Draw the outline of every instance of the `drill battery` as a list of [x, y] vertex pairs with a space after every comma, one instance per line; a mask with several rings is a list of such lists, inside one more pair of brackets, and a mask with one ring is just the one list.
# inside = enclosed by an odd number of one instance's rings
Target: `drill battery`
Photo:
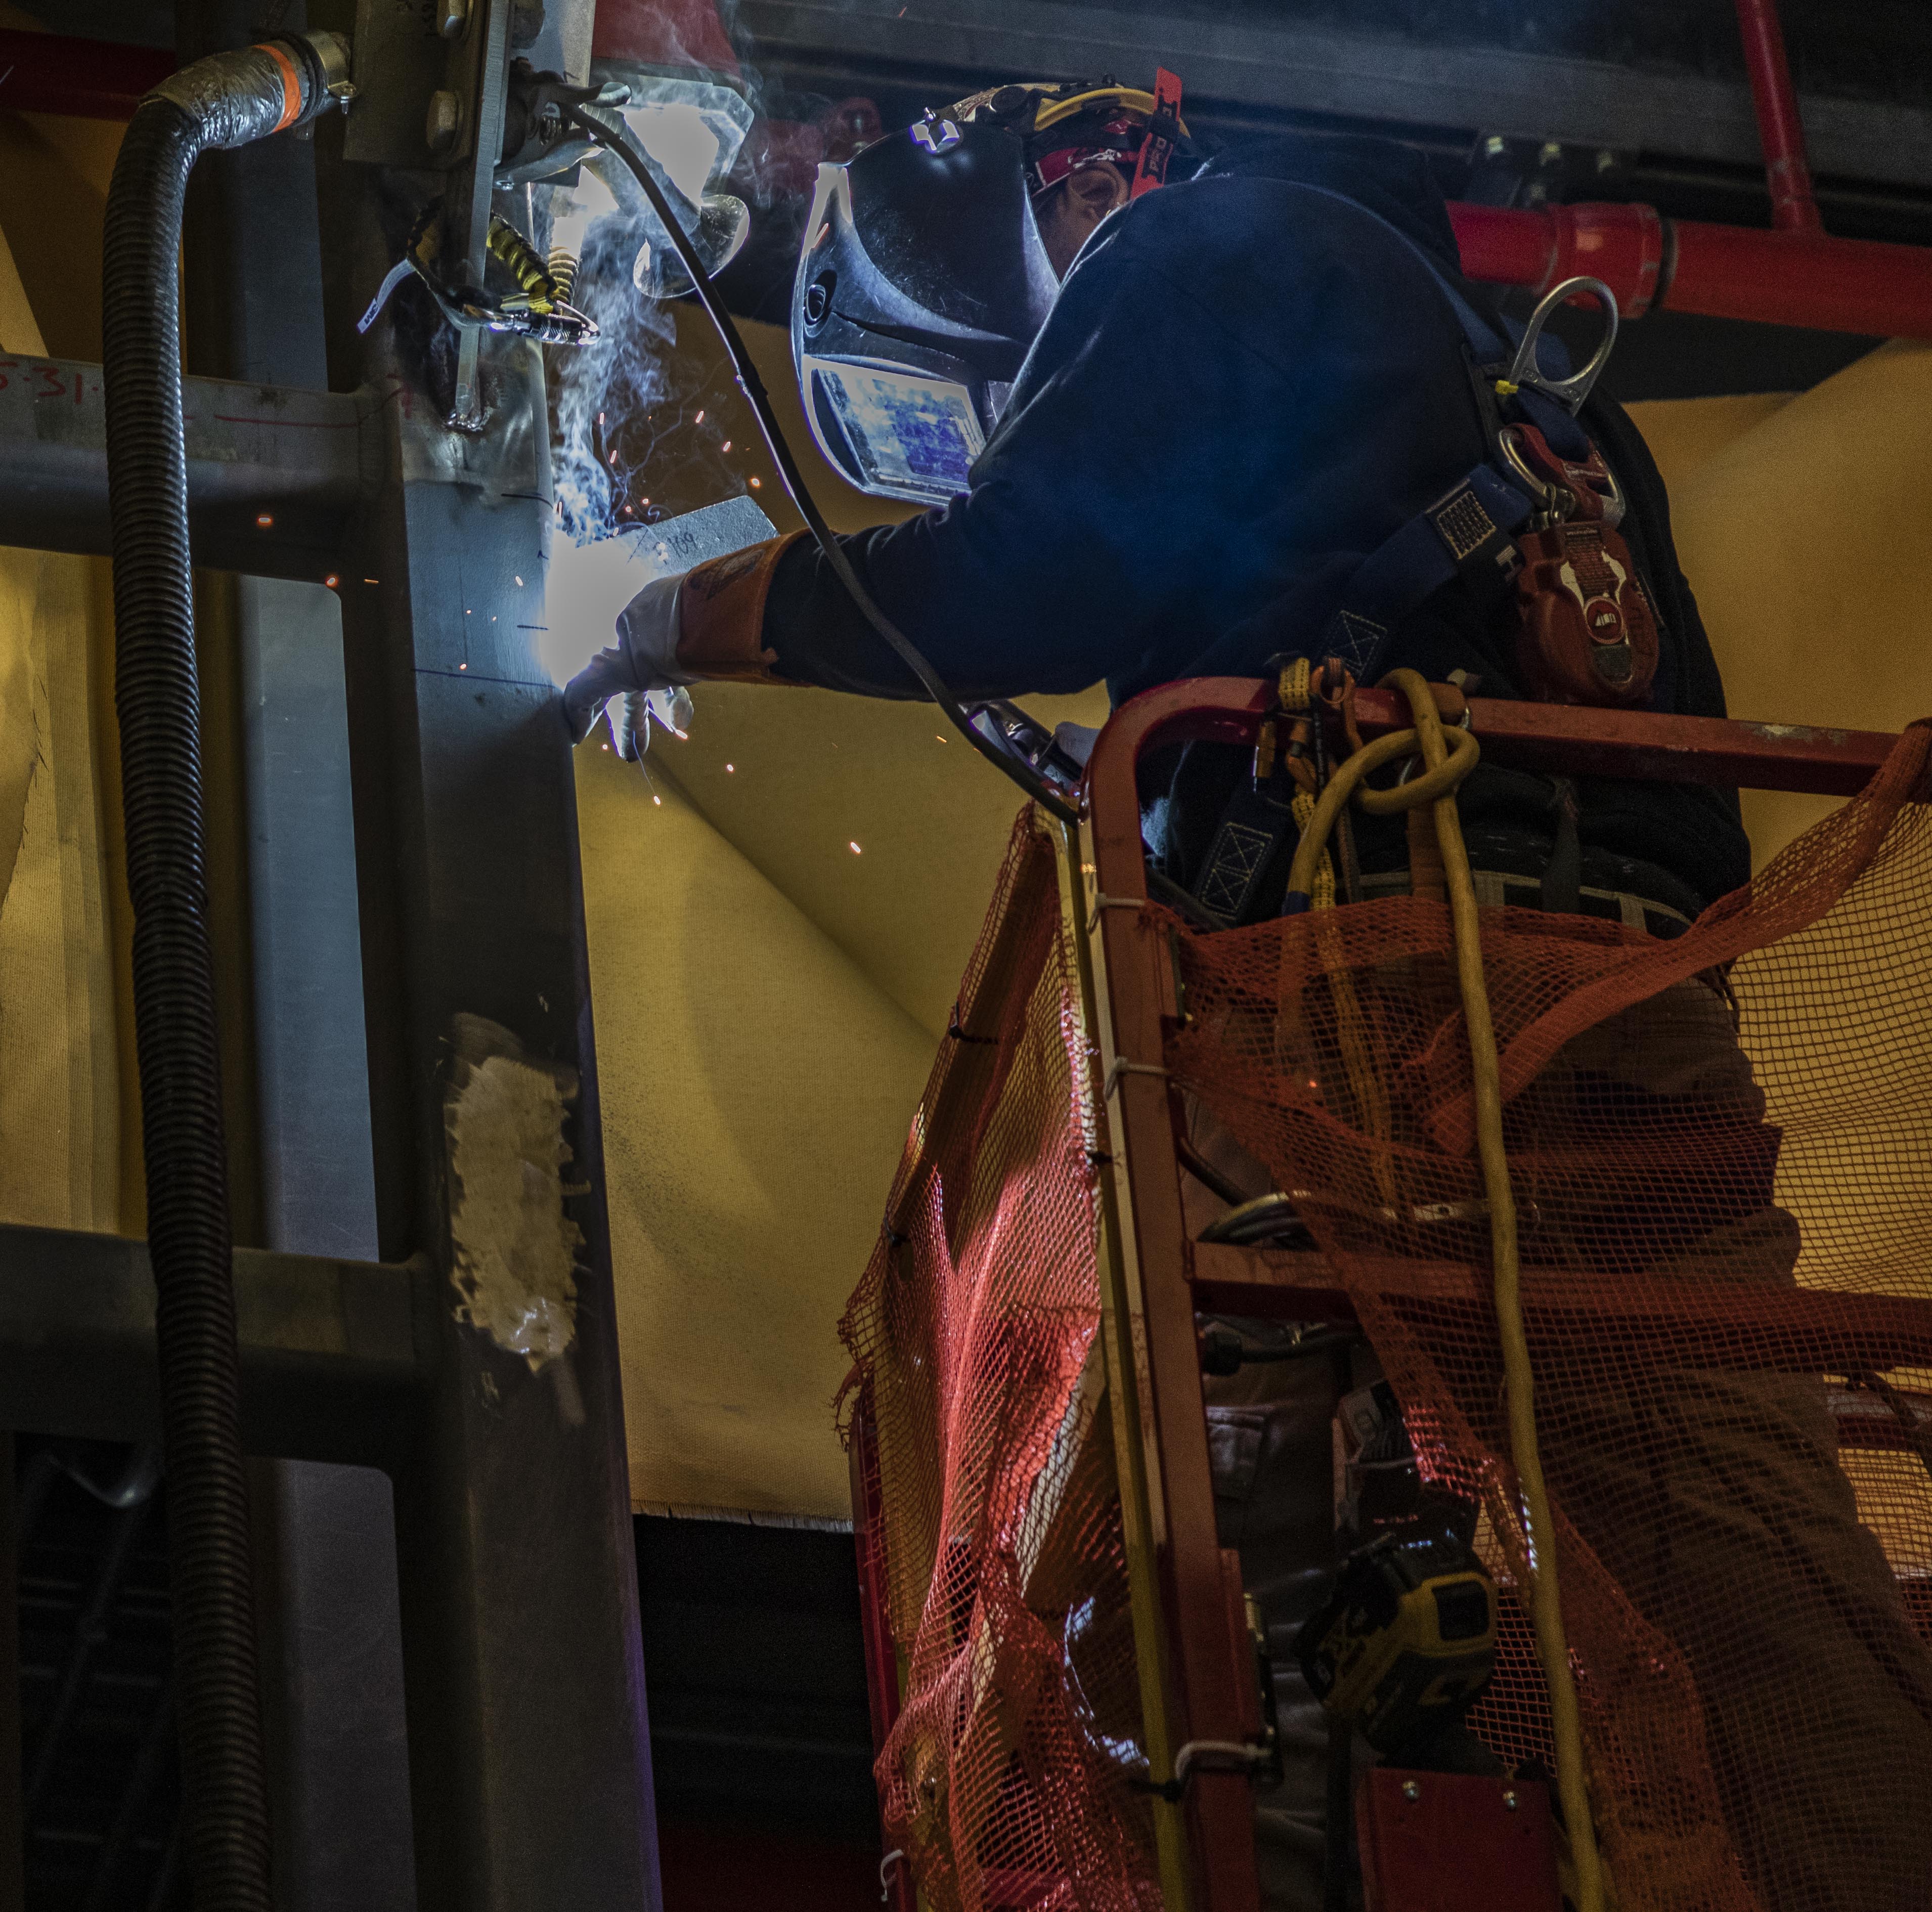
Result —
[[1400, 1765], [1402, 1755], [1461, 1716], [1482, 1691], [1494, 1670], [1498, 1599], [1493, 1582], [1468, 1546], [1449, 1530], [1413, 1527], [1385, 1532], [1346, 1559], [1328, 1601], [1304, 1623], [1294, 1648], [1310, 1689], [1330, 1715], [1352, 1724], [1375, 1750]]

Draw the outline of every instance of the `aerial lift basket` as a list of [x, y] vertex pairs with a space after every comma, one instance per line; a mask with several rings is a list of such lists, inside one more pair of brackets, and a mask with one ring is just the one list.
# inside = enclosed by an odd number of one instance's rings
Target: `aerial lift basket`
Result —
[[[1517, 1595], [1534, 1568], [1508, 1433], [1465, 1029], [1445, 906], [1405, 895], [1209, 934], [1148, 895], [1134, 783], [1142, 752], [1189, 737], [1252, 743], [1270, 693], [1248, 680], [1209, 680], [1152, 693], [1118, 713], [1095, 749], [1077, 833], [1023, 812], [844, 1332], [856, 1362], [848, 1401], [883, 1808], [901, 1904], [1049, 1912], [1254, 1912], [1251, 1779], [1239, 1754], [1262, 1727], [1237, 1570], [1217, 1544], [1196, 1332], [1198, 1313], [1359, 1323], [1395, 1388], [1424, 1478], [1480, 1509], [1478, 1544], [1505, 1595], [1499, 1672], [1470, 1724], [1504, 1761], [1554, 1763], [1548, 1694]], [[1928, 1874], [1920, 1765], [1932, 1712], [1921, 1639], [1932, 1624], [1932, 815], [1925, 801], [1932, 729], [1884, 736], [1474, 701], [1469, 720], [1487, 759], [1537, 770], [1836, 792], [1850, 799], [1674, 939], [1626, 921], [1498, 905], [1480, 912], [1521, 1243], [1522, 1304], [1595, 1827], [1619, 1912], [1807, 1912], [1924, 1901]], [[1293, 1196], [1314, 1246], [1290, 1253], [1190, 1239], [1177, 1139], [1192, 1110], [1216, 1121]], [[1360, 695], [1367, 736], [1405, 722], [1393, 699]], [[1816, 1556], [1834, 1517], [1858, 1544]]]

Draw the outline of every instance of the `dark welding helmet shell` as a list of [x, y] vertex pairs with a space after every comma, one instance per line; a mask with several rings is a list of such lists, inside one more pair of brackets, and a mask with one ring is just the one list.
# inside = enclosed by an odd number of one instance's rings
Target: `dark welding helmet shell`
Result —
[[854, 484], [875, 491], [810, 367], [811, 361], [876, 368], [965, 388], [980, 432], [990, 432], [1007, 392], [1052, 303], [1058, 284], [1028, 203], [1023, 140], [1018, 128], [986, 116], [964, 121], [936, 115], [873, 144], [844, 166], [822, 166], [794, 288], [791, 343], [807, 415], [822, 449]]

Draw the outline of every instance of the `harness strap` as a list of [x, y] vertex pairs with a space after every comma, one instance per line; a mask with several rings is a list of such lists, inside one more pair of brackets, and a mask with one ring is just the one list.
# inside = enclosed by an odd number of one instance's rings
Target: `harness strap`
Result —
[[[1396, 628], [1432, 595], [1459, 578], [1484, 578], [1512, 573], [1521, 561], [1514, 539], [1541, 506], [1502, 460], [1498, 438], [1498, 381], [1515, 347], [1508, 332], [1482, 314], [1426, 250], [1394, 224], [1343, 194], [1306, 185], [1380, 223], [1404, 244], [1429, 272], [1460, 329], [1470, 359], [1490, 456], [1369, 554], [1354, 572], [1312, 648], [1314, 656], [1342, 658], [1360, 683], [1376, 682]], [[1197, 902], [1230, 925], [1249, 922], [1273, 906], [1288, 846], [1300, 836], [1292, 804], [1277, 800], [1273, 776], [1238, 790], [1224, 812], [1194, 889]], [[1560, 458], [1585, 463], [1594, 450], [1590, 437], [1564, 408], [1533, 389], [1516, 386], [1506, 395]]]
[[[1539, 505], [1502, 460], [1497, 443], [1494, 380], [1514, 350], [1508, 332], [1483, 314], [1425, 249], [1397, 226], [1342, 194], [1312, 185], [1307, 188], [1366, 215], [1396, 237], [1426, 269], [1454, 317], [1478, 372], [1478, 398], [1492, 455], [1371, 553], [1353, 574], [1319, 638], [1316, 654], [1341, 656], [1360, 682], [1376, 681], [1394, 629], [1434, 593], [1460, 575], [1487, 576], [1494, 566], [1508, 571], [1516, 562], [1512, 535], [1528, 523]], [[1532, 389], [1518, 387], [1509, 395], [1560, 457], [1586, 461], [1594, 449], [1588, 434], [1562, 407]]]
[[1318, 653], [1343, 657], [1359, 682], [1373, 683], [1396, 626], [1435, 592], [1460, 576], [1500, 570], [1507, 575], [1516, 562], [1514, 534], [1528, 521], [1535, 507], [1526, 494], [1485, 464], [1476, 466], [1452, 488], [1385, 540], [1355, 571], [1321, 635]]

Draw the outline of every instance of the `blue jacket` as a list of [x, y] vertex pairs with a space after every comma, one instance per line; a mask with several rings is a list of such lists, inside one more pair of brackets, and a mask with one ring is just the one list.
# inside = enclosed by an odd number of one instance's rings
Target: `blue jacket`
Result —
[[[1275, 653], [1312, 645], [1360, 560], [1484, 458], [1486, 444], [1459, 326], [1418, 245], [1455, 275], [1460, 266], [1444, 205], [1418, 155], [1391, 142], [1276, 138], [1253, 143], [1114, 214], [1090, 239], [1069, 274], [962, 497], [914, 520], [844, 541], [878, 601], [961, 696], [1077, 692], [1104, 677], [1114, 701], [1187, 676], [1257, 674]], [[1733, 797], [1704, 788], [1588, 783], [1580, 788], [1586, 881], [1695, 908], [1747, 879], [1750, 859]], [[1632, 506], [1624, 527], [1660, 618], [1663, 650], [1653, 708], [1723, 715], [1722, 685], [1670, 540], [1666, 494], [1640, 437], [1616, 406], [1593, 401], [1584, 420], [1618, 473]], [[786, 554], [768, 601], [764, 632], [782, 676], [876, 695], [920, 695], [908, 674], [858, 616], [808, 542]], [[1484, 695], [1514, 695], [1512, 613], [1467, 602], [1452, 586], [1401, 627], [1388, 658], [1438, 680], [1459, 667], [1480, 675]], [[1186, 882], [1239, 775], [1238, 752], [1203, 746], [1147, 767], [1151, 848]], [[1488, 865], [1538, 875], [1550, 834], [1547, 781], [1484, 767], [1462, 796], [1474, 848]], [[1365, 868], [1401, 863], [1400, 829], [1364, 839]]]

